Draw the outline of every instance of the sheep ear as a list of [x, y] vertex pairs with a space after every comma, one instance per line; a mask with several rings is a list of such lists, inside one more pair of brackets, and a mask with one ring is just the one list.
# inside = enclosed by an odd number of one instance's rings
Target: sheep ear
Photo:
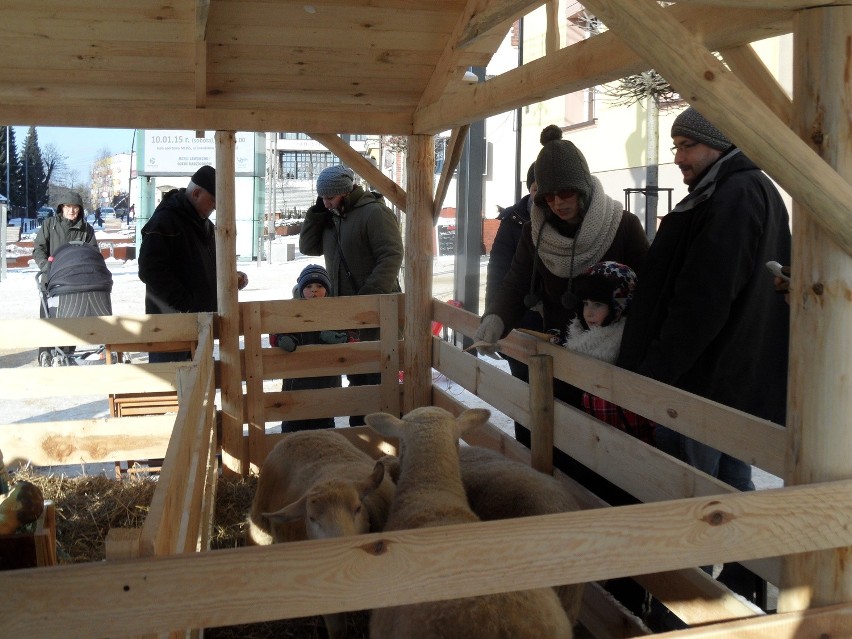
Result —
[[306, 511], [307, 495], [303, 495], [300, 499], [284, 507], [277, 511], [269, 513], [262, 513], [262, 516], [266, 518], [271, 522], [282, 524], [305, 517]]
[[390, 437], [398, 437], [401, 431], [404, 422], [398, 418], [388, 413], [373, 413], [365, 416], [365, 423], [382, 435]]
[[384, 478], [386, 470], [384, 465], [381, 461], [377, 461], [372, 472], [362, 483], [359, 490], [360, 498], [362, 499], [378, 488], [381, 484]]
[[398, 483], [401, 470], [401, 466], [399, 458], [393, 455], [384, 455], [376, 462], [384, 466], [385, 473], [394, 483]]
[[486, 423], [490, 417], [490, 411], [487, 409], [474, 408], [463, 411], [457, 418], [457, 428], [460, 434]]

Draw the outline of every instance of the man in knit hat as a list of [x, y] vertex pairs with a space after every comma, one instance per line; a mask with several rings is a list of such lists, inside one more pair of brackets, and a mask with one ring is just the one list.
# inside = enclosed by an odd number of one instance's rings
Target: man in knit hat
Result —
[[[186, 188], [174, 189], [165, 194], [150, 219], [141, 230], [142, 239], [138, 261], [140, 278], [146, 285], [145, 312], [151, 314], [214, 312], [218, 310], [216, 268], [215, 226], [209, 219], [216, 206], [216, 177], [214, 167], [204, 165], [194, 173]], [[149, 362], [183, 361], [191, 359], [189, 351], [177, 353], [149, 353]], [[247, 274], [237, 271], [238, 288], [243, 288], [248, 282]]]
[[[676, 117], [671, 132], [676, 163], [690, 192], [661, 222], [640, 275], [622, 341], [618, 364], [628, 369], [698, 395], [780, 424], [785, 424], [789, 310], [782, 296], [776, 294], [765, 262], [772, 260], [789, 265], [791, 240], [788, 212], [775, 185], [726, 136], [691, 107]], [[661, 426], [656, 432], [658, 446], [703, 471], [741, 490], [753, 490], [750, 464]]]
[[[306, 213], [299, 240], [300, 252], [305, 255], [323, 255], [334, 296], [386, 294], [400, 291], [398, 276], [403, 257], [403, 244], [399, 225], [393, 212], [373, 193], [355, 184], [353, 171], [341, 164], [323, 169], [317, 180], [317, 202]], [[347, 376], [350, 386], [379, 384], [382, 376], [376, 373]], [[378, 339], [378, 329], [365, 329], [360, 332], [360, 340], [365, 341]], [[351, 416], [350, 425], [363, 425], [363, 416]]]

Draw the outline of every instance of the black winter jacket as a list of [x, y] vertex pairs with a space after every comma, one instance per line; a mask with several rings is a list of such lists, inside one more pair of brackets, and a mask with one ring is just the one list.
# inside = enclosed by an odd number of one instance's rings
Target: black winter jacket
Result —
[[632, 371], [783, 425], [786, 403], [789, 309], [781, 296], [775, 293], [771, 277], [764, 264], [771, 259], [789, 265], [791, 237], [787, 210], [776, 188], [754, 163], [735, 148], [711, 166], [690, 194], [663, 219], [643, 266], [624, 332], [618, 364]]
[[[529, 193], [512, 206], [505, 208], [498, 217], [500, 223], [491, 250], [487, 268], [485, 306], [488, 307], [496, 292], [502, 285], [503, 281], [511, 266], [512, 260], [522, 235], [523, 225], [530, 221], [530, 197]], [[539, 331], [543, 331], [543, 322], [541, 314], [537, 311], [527, 310], [518, 323], [516, 328], [524, 328]]]
[[181, 312], [217, 312], [215, 229], [213, 223], [200, 217], [185, 194], [185, 189], [175, 189], [166, 194], [150, 219], [142, 229], [142, 239], [139, 257], [139, 277], [146, 285], [145, 311], [149, 314], [159, 314]]

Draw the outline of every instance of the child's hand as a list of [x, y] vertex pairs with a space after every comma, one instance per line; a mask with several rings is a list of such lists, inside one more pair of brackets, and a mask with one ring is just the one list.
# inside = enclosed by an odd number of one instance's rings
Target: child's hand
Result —
[[348, 342], [348, 334], [345, 332], [325, 330], [320, 332], [320, 341], [326, 344], [338, 344]]
[[297, 343], [291, 336], [279, 334], [277, 339], [278, 347], [287, 352], [292, 352], [296, 350]]

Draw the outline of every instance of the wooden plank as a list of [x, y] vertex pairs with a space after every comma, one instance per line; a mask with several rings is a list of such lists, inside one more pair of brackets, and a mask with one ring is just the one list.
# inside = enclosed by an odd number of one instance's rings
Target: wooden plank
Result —
[[405, 224], [405, 239], [406, 253], [404, 274], [406, 295], [403, 317], [408, 318], [404, 330], [406, 346], [404, 355], [405, 385], [402, 410], [405, 414], [416, 407], [428, 405], [431, 382], [431, 335], [429, 317], [431, 311], [434, 227], [432, 223], [433, 201], [434, 147], [432, 136], [410, 136], [408, 140], [407, 162], [406, 166], [409, 183], [410, 211]]
[[[370, 185], [377, 189], [394, 205], [402, 210], [407, 212], [406, 192], [395, 182], [386, 176], [360, 153], [356, 151], [347, 143], [337, 135], [331, 135], [319, 133], [309, 134], [340, 158], [345, 164], [351, 168], [359, 175], [368, 181]], [[327, 82], [328, 75], [319, 76]], [[387, 78], [380, 80], [387, 83]]]
[[529, 13], [543, 4], [547, 0], [503, 0], [499, 2], [492, 2], [469, 21], [459, 38], [459, 47], [466, 47], [484, 35], [508, 22], [513, 21], [525, 14]]
[[284, 419], [293, 420], [332, 416], [361, 415], [383, 410], [380, 395], [380, 389], [373, 386], [350, 387], [279, 392], [269, 392], [264, 394], [264, 422], [280, 421]]
[[340, 297], [318, 298], [307, 300], [279, 300], [254, 303], [261, 305], [261, 321], [260, 332], [265, 333], [314, 331], [319, 330], [340, 330], [380, 327], [378, 295]]
[[[0, 575], [7, 605], [17, 613], [5, 621], [8, 633], [33, 637], [86, 637], [120, 634], [129, 626], [140, 632], [165, 632], [176, 628], [216, 626], [370, 608], [544, 586], [591, 581], [660, 570], [852, 545], [852, 530], [842, 513], [852, 510], [852, 480], [802, 487], [602, 509], [509, 520], [370, 534], [356, 537], [302, 542], [133, 561], [64, 566], [47, 571], [13, 571]], [[518, 555], [493, 552], [510, 537], [526, 550]], [[835, 609], [844, 613], [848, 628], [850, 604]], [[233, 574], [252, 574], [252, 580], [233, 580]]]
[[748, 43], [738, 46], [719, 50], [725, 62], [731, 69], [775, 114], [786, 125], [790, 126], [792, 115], [792, 102], [790, 97]]
[[[314, 104], [312, 109], [306, 109], [306, 105], [288, 107], [283, 100], [268, 108], [257, 110], [257, 104], [228, 107], [209, 99], [206, 108], [200, 109], [181, 100], [158, 100], [162, 107], [157, 109], [137, 103], [126, 103], [117, 108], [114, 102], [99, 104], [89, 100], [75, 104], [66, 103], [61, 111], [49, 105], [34, 104], [28, 99], [0, 103], [0, 121], [34, 121], [43, 126], [108, 127], [129, 127], [151, 129], [215, 130], [219, 127], [247, 131], [306, 131], [332, 133], [343, 131], [366, 134], [381, 131], [385, 134], [409, 134], [412, 130], [411, 114], [384, 107], [371, 107], [369, 112], [350, 107], [334, 109], [328, 107], [328, 100]], [[0, 86], [0, 95], [6, 94]], [[193, 76], [187, 75], [188, 83]]]
[[530, 423], [532, 467], [537, 470], [546, 474], [553, 474], [554, 417], [553, 369], [553, 358], [546, 355], [534, 355], [529, 362], [529, 402], [531, 417]]
[[97, 389], [98, 393], [108, 394], [132, 392], [139, 388], [153, 392], [174, 390], [176, 370], [183, 364], [164, 363], [112, 366], [90, 366], [0, 369], [0, 398], [10, 400], [31, 397], [65, 396], [69, 394], [69, 388], [80, 389]]
[[[615, 34], [607, 32], [567, 47], [471, 87], [461, 87], [456, 94], [428, 104], [421, 104], [414, 115], [414, 131], [418, 133], [436, 133], [527, 105], [533, 100], [540, 101], [564, 95], [646, 70], [649, 66]], [[789, 32], [792, 27], [792, 13], [788, 11], [771, 12], [764, 9], [707, 8], [677, 4], [667, 10], [689, 29], [700, 36], [709, 48], [730, 47]]]
[[28, 462], [38, 466], [46, 466], [76, 463], [99, 463], [116, 460], [162, 458], [176, 418], [172, 415], [156, 415], [158, 416], [129, 417], [118, 420], [111, 418], [98, 418], [52, 422], [40, 422], [28, 423], [25, 428], [20, 424], [0, 424], [0, 449], [7, 451], [6, 465], [17, 461]]
[[437, 222], [453, 176], [460, 161], [465, 142], [470, 126], [468, 123], [452, 130], [445, 152], [445, 160], [438, 183], [434, 200], [433, 223]]
[[[794, 202], [794, 214], [791, 298], [790, 375], [787, 414], [789, 432], [786, 480], [791, 484], [808, 483], [852, 476], [852, 419], [852, 361], [850, 357], [852, 318], [849, 291], [852, 280], [852, 258], [840, 250], [833, 233], [821, 226], [811, 210]], [[847, 63], [852, 27], [852, 6], [810, 10], [797, 15], [793, 52], [795, 97], [794, 130], [848, 180], [852, 179], [852, 124], [849, 119], [851, 82]], [[850, 548], [786, 557], [778, 610], [789, 611], [852, 600], [852, 569], [849, 564]]]
[[324, 376], [340, 374], [344, 369], [350, 373], [376, 372], [380, 370], [379, 360], [380, 356], [380, 342], [354, 342], [337, 345], [308, 345], [297, 348], [293, 353], [287, 353], [275, 348], [263, 349], [264, 363], [263, 373], [265, 379]]
[[[849, 214], [849, 203], [852, 199], [852, 185], [841, 176], [789, 128], [699, 41], [669, 13], [652, 0], [593, 0], [585, 3], [614, 32], [668, 80], [682, 95], [797, 201], [808, 207], [815, 218], [847, 255], [852, 255], [852, 218]], [[675, 51], [668, 43], [677, 43]]]
[[240, 306], [241, 331], [244, 337], [243, 370], [243, 378], [246, 383], [244, 406], [245, 422], [248, 426], [248, 432], [249, 464], [252, 471], [257, 472], [264, 458], [260, 452], [263, 448], [262, 441], [265, 435], [265, 426], [263, 404], [263, 398], [264, 392], [263, 383], [265, 376], [261, 345], [260, 323], [260, 306], [256, 304]]
[[400, 387], [399, 374], [402, 369], [403, 365], [398, 352], [399, 338], [398, 326], [399, 322], [398, 314], [399, 308], [396, 299], [392, 296], [381, 296], [380, 301], [380, 317], [381, 321], [380, 338], [380, 350], [379, 371], [381, 375], [381, 382], [379, 390], [379, 400], [381, 411], [396, 415], [400, 415]]
[[142, 315], [89, 317], [77, 318], [4, 320], [0, 321], [0, 349], [16, 349], [41, 346], [45, 343], [68, 344], [99, 344], [108, 343], [116, 346], [128, 343], [147, 343], [153, 335], [158, 338], [150, 342], [191, 341], [197, 340], [198, 330], [196, 314], [175, 314], [171, 315]]

